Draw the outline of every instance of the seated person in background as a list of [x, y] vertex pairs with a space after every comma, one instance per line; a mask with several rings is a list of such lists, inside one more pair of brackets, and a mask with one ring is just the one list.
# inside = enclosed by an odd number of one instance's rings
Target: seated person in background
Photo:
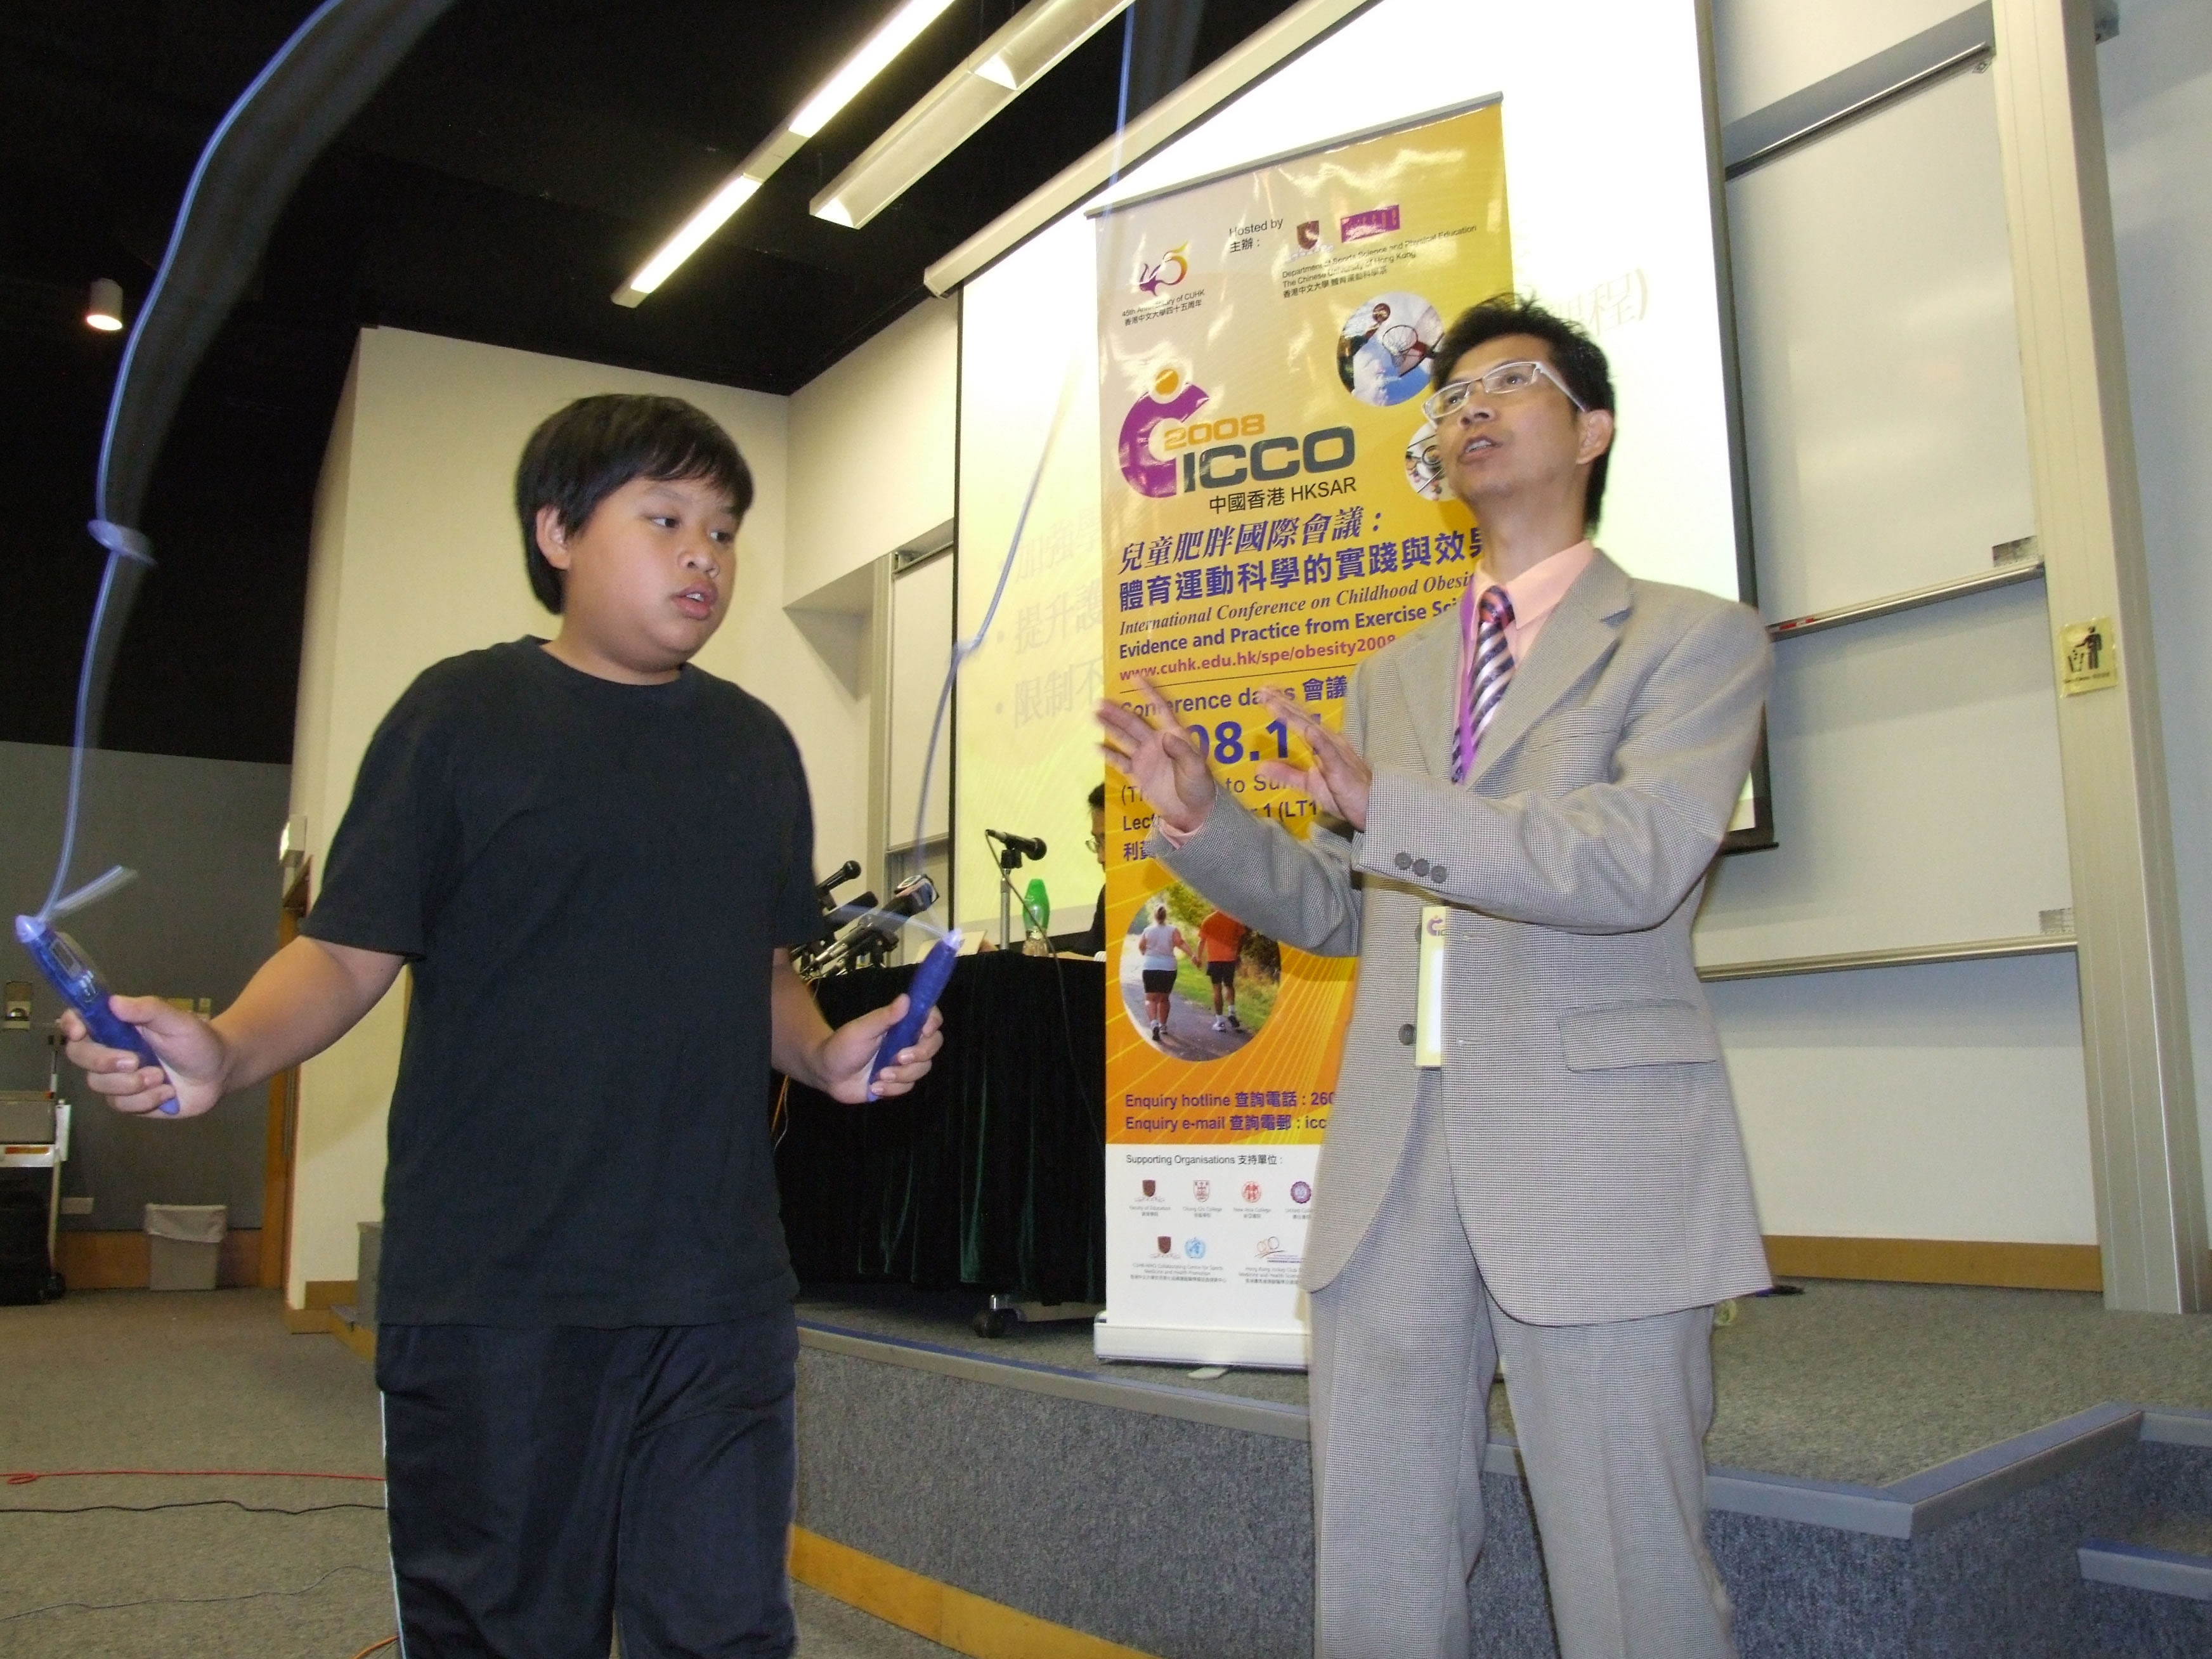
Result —
[[[1105, 889], [1102, 882], [1091, 924], [1087, 930], [1054, 936], [1050, 943], [1057, 952], [1094, 957], [1105, 951]], [[1088, 844], [1103, 872], [1105, 865], [1105, 791], [1103, 782], [1093, 787], [1088, 798], [1091, 819], [1091, 833]]]
[[794, 1499], [796, 1329], [769, 1130], [769, 1067], [847, 1103], [909, 1091], [941, 1044], [937, 1018], [880, 1073], [872, 1057], [906, 999], [831, 1030], [787, 957], [818, 931], [808, 790], [793, 738], [765, 703], [690, 665], [726, 617], [752, 479], [730, 437], [698, 409], [668, 397], [585, 398], [546, 419], [524, 449], [515, 492], [528, 579], [560, 630], [450, 658], [420, 674], [374, 733], [303, 929], [211, 1023], [153, 998], [113, 998], [167, 1069], [94, 1043], [70, 1015], [68, 1056], [118, 1110], [143, 1117], [172, 1098], [185, 1118], [331, 1046], [383, 999], [404, 965], [414, 973], [399, 1075], [390, 1108], [376, 1376], [383, 1397], [389, 1536], [403, 1652], [436, 1658], [606, 1654], [617, 1626], [629, 1659], [728, 1652], [789, 1656], [796, 1642], [785, 1556]]
[[1235, 988], [1237, 967], [1243, 945], [1249, 931], [1243, 923], [1225, 911], [1215, 909], [1200, 927], [1200, 956], [1211, 982], [1214, 1017], [1213, 1028], [1217, 1032], [1230, 1030], [1243, 1030], [1235, 1004]]

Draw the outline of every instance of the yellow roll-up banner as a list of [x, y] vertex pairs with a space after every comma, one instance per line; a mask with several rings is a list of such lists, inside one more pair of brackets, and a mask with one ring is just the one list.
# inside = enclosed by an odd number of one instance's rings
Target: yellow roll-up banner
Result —
[[[1260, 761], [1310, 759], [1259, 696], [1278, 687], [1332, 726], [1361, 661], [1458, 599], [1478, 550], [1466, 509], [1444, 498], [1421, 404], [1437, 368], [1431, 356], [1456, 312], [1513, 285], [1500, 101], [1479, 106], [1113, 207], [1097, 217], [1105, 696], [1139, 707], [1145, 675], [1172, 702], [1231, 798], [1304, 836], [1315, 820], [1311, 799], [1258, 776]], [[1145, 855], [1152, 810], [1118, 773], [1108, 775], [1108, 1310], [1097, 1329], [1102, 1355], [1235, 1364], [1303, 1364], [1304, 1335], [1296, 1281], [1352, 998], [1352, 962], [1307, 956], [1252, 933]]]

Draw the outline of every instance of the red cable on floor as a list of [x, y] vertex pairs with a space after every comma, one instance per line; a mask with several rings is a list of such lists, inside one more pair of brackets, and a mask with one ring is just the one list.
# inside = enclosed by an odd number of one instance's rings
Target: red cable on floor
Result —
[[0, 1478], [0, 1482], [10, 1486], [28, 1485], [45, 1479], [136, 1476], [191, 1478], [252, 1478], [324, 1479], [384, 1484], [386, 1477], [375, 1474], [309, 1471], [227, 1469], [181, 1470], [135, 1468], [112, 1468], [10, 1472]]

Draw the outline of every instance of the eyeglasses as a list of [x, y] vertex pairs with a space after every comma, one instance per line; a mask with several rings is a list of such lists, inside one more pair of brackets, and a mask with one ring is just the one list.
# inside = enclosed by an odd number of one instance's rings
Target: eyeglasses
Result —
[[1450, 383], [1437, 389], [1424, 400], [1421, 411], [1431, 421], [1440, 424], [1459, 411], [1477, 389], [1492, 397], [1509, 396], [1528, 389], [1543, 380], [1550, 380], [1580, 412], [1588, 412], [1587, 405], [1571, 391], [1554, 369], [1541, 362], [1519, 361], [1498, 364], [1478, 377]]
[[1100, 836], [1087, 836], [1085, 845], [1094, 854], [1102, 852], [1103, 844]]

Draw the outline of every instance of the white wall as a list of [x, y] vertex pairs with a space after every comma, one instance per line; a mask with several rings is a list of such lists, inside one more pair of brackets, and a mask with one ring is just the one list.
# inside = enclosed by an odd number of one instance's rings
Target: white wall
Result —
[[1972, 0], [1712, 0], [1717, 51], [1717, 101], [1723, 123], [1734, 120], [1877, 53], [1967, 9]]
[[2100, 47], [2099, 60], [2148, 566], [2199, 1102], [2200, 1138], [2212, 1194], [2212, 8], [2201, 0], [2124, 0], [2120, 35]]
[[796, 602], [954, 517], [954, 431], [957, 386], [958, 300], [950, 298], [925, 301], [793, 395], [790, 400], [791, 501], [784, 600]]
[[1764, 1231], [1772, 1235], [2096, 1243], [2075, 961], [2065, 955], [1718, 983], [1710, 988], [1737, 1097]]
[[[2070, 958], [2040, 957], [1720, 984], [1712, 992], [1741, 1109], [1765, 1227], [1770, 1233], [2094, 1243], [2077, 986]], [[2212, 143], [2212, 9], [2197, 0], [2126, 0], [2120, 35], [2099, 49], [2148, 542], [2199, 1075], [2200, 1119], [2212, 1125], [2212, 876], [2200, 851], [2212, 826], [2212, 652], [2203, 635], [2212, 610], [2212, 481], [2204, 464], [2212, 427], [2212, 307], [2200, 274], [2212, 259], [2212, 197], [2201, 180]], [[1734, 119], [1956, 13], [1961, 0], [1715, 0], [1717, 60], [1722, 118]], [[1975, 605], [1914, 614], [1929, 626], [1972, 622]], [[2036, 837], [2049, 830], [2042, 812], [1999, 834]], [[1778, 828], [1784, 839], [1819, 830], [1793, 825], [1784, 809]], [[2021, 932], [2037, 901], [2020, 893]]]
[[[738, 543], [737, 581], [728, 619], [698, 662], [760, 696], [789, 723], [807, 765], [817, 825], [858, 823], [866, 807], [866, 706], [784, 611], [788, 399], [393, 330], [363, 332], [325, 465], [311, 563], [292, 810], [307, 817], [307, 846], [319, 871], [370, 734], [404, 686], [430, 662], [498, 641], [554, 630], [527, 586], [510, 495], [514, 464], [532, 428], [571, 398], [601, 392], [663, 392], [687, 398], [730, 430], [754, 471], [757, 495]], [[303, 1073], [289, 1296], [298, 1304], [307, 1280], [354, 1277], [356, 1223], [380, 1214], [385, 1115], [398, 1057], [402, 996], [398, 992]]]

